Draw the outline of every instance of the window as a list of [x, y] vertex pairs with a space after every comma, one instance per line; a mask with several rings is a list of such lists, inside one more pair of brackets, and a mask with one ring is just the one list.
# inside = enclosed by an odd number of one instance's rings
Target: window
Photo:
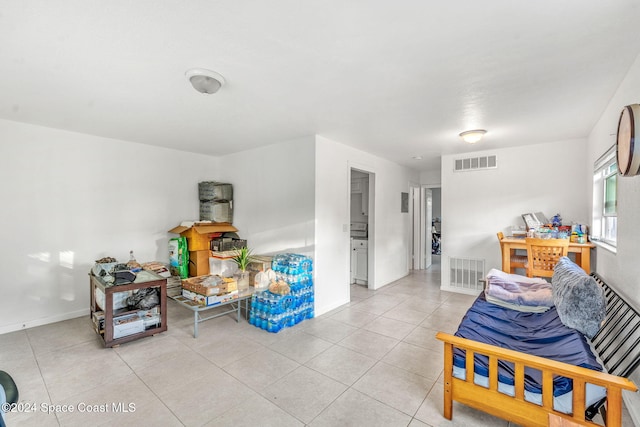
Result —
[[595, 162], [594, 166], [593, 189], [593, 216], [592, 239], [606, 244], [615, 248], [617, 241], [617, 180], [618, 170], [616, 160], [616, 150], [614, 145], [602, 156]]

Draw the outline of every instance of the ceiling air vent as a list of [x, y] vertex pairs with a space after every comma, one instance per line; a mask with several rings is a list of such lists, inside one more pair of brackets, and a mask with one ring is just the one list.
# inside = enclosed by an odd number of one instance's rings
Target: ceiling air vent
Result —
[[497, 168], [497, 155], [490, 155], [488, 156], [474, 157], [459, 159], [454, 160], [454, 172], [472, 171], [476, 170], [493, 169]]

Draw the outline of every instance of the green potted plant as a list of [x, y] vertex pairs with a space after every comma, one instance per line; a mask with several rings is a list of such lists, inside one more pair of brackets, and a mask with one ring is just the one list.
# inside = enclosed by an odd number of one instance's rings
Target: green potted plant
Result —
[[249, 281], [249, 272], [246, 271], [250, 262], [252, 262], [252, 254], [250, 249], [246, 247], [241, 248], [236, 250], [236, 254], [231, 258], [236, 264], [239, 270], [236, 276], [238, 287], [238, 291], [241, 292], [248, 289], [250, 284]]

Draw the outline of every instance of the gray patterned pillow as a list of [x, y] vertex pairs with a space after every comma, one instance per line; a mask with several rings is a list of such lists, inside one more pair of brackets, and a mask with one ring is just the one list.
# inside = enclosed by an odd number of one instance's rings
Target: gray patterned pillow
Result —
[[554, 302], [561, 321], [568, 327], [577, 329], [590, 339], [597, 333], [606, 314], [606, 302], [604, 291], [597, 283], [594, 278], [588, 275], [577, 265], [567, 257], [562, 257], [556, 265], [552, 279], [552, 290]]

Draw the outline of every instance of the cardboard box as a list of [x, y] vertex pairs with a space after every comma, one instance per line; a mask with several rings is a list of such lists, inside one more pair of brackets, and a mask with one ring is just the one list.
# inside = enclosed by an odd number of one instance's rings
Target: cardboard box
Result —
[[142, 310], [137, 312], [138, 316], [142, 319], [145, 330], [154, 327], [158, 327], [161, 323], [161, 318], [158, 306], [157, 306], [149, 310]]
[[134, 334], [144, 332], [144, 321], [136, 313], [128, 315], [122, 316], [113, 319], [113, 339], [115, 339]]
[[223, 278], [223, 283], [219, 286], [217, 287], [220, 289], [220, 293], [230, 292], [238, 290], [237, 281], [235, 278]]
[[174, 300], [190, 306], [199, 307], [199, 304], [196, 302], [183, 296], [181, 294], [172, 298], [174, 299]]
[[103, 311], [97, 311], [92, 314], [92, 318], [94, 325], [94, 329], [100, 334], [104, 334], [104, 330], [105, 316]]
[[211, 254], [213, 258], [215, 258], [225, 260], [231, 260], [237, 255], [238, 251], [236, 250], [233, 250], [229, 251], [212, 251]]
[[255, 282], [255, 277], [258, 272], [262, 272], [271, 269], [273, 256], [257, 255], [252, 257], [252, 261], [248, 265], [247, 270], [250, 274], [249, 281], [250, 285], [253, 286]]
[[218, 295], [206, 296], [193, 292], [183, 288], [182, 295], [184, 297], [187, 299], [195, 302], [202, 306], [210, 306], [220, 304], [224, 302], [230, 301], [238, 298], [238, 292], [237, 290], [227, 293]]
[[205, 296], [218, 295], [238, 290], [237, 289], [237, 279], [220, 277], [221, 283], [217, 286], [207, 286], [202, 283], [203, 277], [194, 277], [182, 281], [182, 288]]
[[214, 237], [219, 237], [226, 232], [237, 232], [238, 230], [230, 224], [220, 223], [213, 223], [183, 222], [182, 224], [168, 231], [186, 237], [187, 241], [188, 250], [193, 251], [210, 250], [210, 240]]
[[171, 274], [169, 270], [169, 266], [161, 262], [154, 261], [152, 262], [147, 262], [142, 264], [142, 268], [146, 270], [152, 271], [161, 276], [167, 278], [171, 276]]
[[211, 250], [200, 250], [198, 251], [189, 251], [189, 276], [192, 277], [207, 275], [210, 273], [209, 258], [211, 254]]

